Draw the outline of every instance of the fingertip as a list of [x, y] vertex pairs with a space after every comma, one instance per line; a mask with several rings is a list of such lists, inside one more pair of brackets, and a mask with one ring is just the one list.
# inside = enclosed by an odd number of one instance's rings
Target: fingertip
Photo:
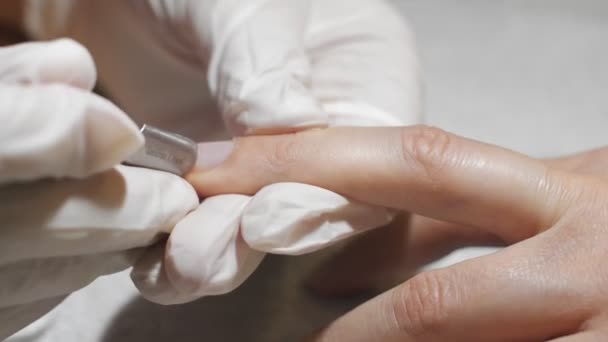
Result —
[[199, 204], [199, 199], [193, 187], [185, 180], [175, 175], [160, 171], [152, 170], [148, 170], [146, 171], [156, 172], [162, 177], [166, 177], [166, 181], [164, 183], [164, 187], [160, 189], [160, 192], [163, 200], [161, 208], [159, 208], [159, 213], [162, 212], [165, 216], [165, 226], [169, 229], [165, 232], [171, 232], [178, 223], [191, 212], [195, 210]]
[[83, 124], [84, 146], [83, 158], [84, 164], [81, 176], [85, 176], [102, 171], [120, 163], [127, 159], [130, 155], [136, 152], [144, 143], [144, 138], [136, 124], [119, 108], [106, 99], [93, 95], [86, 111]]
[[168, 241], [164, 260], [169, 280], [180, 293], [198, 297], [223, 294], [231, 291], [240, 285], [253, 271], [261, 261], [263, 257], [263, 253], [251, 250], [241, 239], [239, 229], [241, 212], [249, 201], [249, 197], [241, 195], [224, 195], [206, 199], [198, 208], [177, 224]]
[[147, 249], [143, 256], [137, 262], [134, 266], [130, 274], [132, 281], [143, 297], [152, 302], [163, 305], [169, 305], [186, 303], [195, 299], [178, 292], [168, 278], [163, 258], [164, 257], [165, 243], [161, 243]]
[[40, 64], [39, 68], [39, 77], [42, 82], [56, 82], [65, 83], [75, 87], [87, 90], [92, 90], [96, 82], [97, 77], [95, 63], [93, 58], [89, 51], [81, 44], [69, 38], [61, 38], [51, 42], [49, 46], [45, 51], [44, 58]]
[[[123, 165], [119, 165], [114, 168], [121, 177], [126, 186], [124, 192], [128, 194], [128, 199], [138, 208], [137, 215], [130, 214], [129, 221], [130, 225], [148, 227], [147, 235], [154, 234], [151, 238], [155, 238], [160, 234], [170, 234], [178, 223], [198, 206], [199, 202], [198, 196], [190, 184], [180, 177], [167, 172]], [[122, 203], [127, 207], [131, 203]], [[141, 220], [135, 225], [136, 220]]]

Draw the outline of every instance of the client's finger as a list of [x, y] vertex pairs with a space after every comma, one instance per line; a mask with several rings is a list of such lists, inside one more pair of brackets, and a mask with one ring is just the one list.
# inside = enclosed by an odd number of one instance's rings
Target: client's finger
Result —
[[237, 139], [233, 153], [218, 167], [193, 173], [189, 178], [202, 195], [234, 192], [239, 193], [253, 193], [265, 185], [280, 182], [302, 182], [322, 187], [366, 203], [405, 210], [434, 218], [480, 227], [493, 227], [495, 233], [508, 240], [519, 240], [532, 235], [555, 222], [579, 187], [566, 185], [561, 174], [538, 161], [508, 150], [463, 138], [432, 127], [416, 126], [397, 128], [337, 128], [309, 131], [286, 135], [252, 137]]
[[[386, 227], [379, 228], [357, 237], [341, 250], [317, 268], [306, 280], [306, 285], [317, 294], [329, 296], [342, 296], [376, 291], [389, 288], [405, 280], [415, 274], [421, 267], [434, 261], [459, 248], [474, 246], [499, 246], [503, 243], [494, 234], [486, 233], [492, 229], [482, 229], [436, 220], [414, 215], [407, 224], [396, 222]], [[608, 176], [608, 148], [600, 148], [563, 157], [543, 160], [548, 166], [575, 173], [603, 177]]]
[[[540, 241], [538, 236], [500, 252], [454, 265], [450, 267], [420, 274], [403, 284], [365, 303], [329, 325], [317, 337], [314, 341], [544, 341], [552, 337], [570, 333], [580, 328], [582, 323], [588, 320], [592, 310], [586, 309], [579, 297], [572, 295], [573, 289], [565, 285], [563, 280], [575, 276], [568, 270], [564, 270], [563, 263], [552, 259], [548, 261], [544, 260], [546, 240]], [[552, 272], [562, 272], [562, 281], [550, 281]], [[539, 279], [543, 279], [543, 285], [539, 287]]]

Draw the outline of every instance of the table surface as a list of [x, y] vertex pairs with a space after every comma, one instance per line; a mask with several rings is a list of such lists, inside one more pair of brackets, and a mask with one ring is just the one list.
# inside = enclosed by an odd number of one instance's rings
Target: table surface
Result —
[[[604, 129], [608, 123], [608, 2], [601, 0], [519, 0], [501, 1], [467, 0], [458, 1], [440, 0], [395, 1], [408, 19], [416, 34], [425, 73], [427, 113], [428, 123], [473, 138], [497, 144], [536, 156], [548, 156], [574, 152], [607, 144], [608, 138]], [[273, 257], [266, 260], [256, 274], [242, 287], [230, 295], [203, 299], [186, 305], [167, 307], [151, 304], [138, 297], [126, 272], [102, 278], [68, 298], [45, 322], [53, 327], [40, 336], [35, 325], [12, 341], [164, 341], [174, 339], [181, 341], [293, 341], [357, 303], [344, 301], [321, 301], [304, 292], [299, 285], [299, 280], [312, 263], [304, 257], [288, 258]], [[440, 263], [446, 264], [481, 251], [468, 249], [456, 252]]]

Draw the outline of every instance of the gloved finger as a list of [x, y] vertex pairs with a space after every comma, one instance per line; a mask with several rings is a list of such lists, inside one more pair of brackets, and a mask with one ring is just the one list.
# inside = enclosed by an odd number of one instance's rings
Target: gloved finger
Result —
[[32, 183], [7, 185], [0, 189], [0, 214], [2, 238], [0, 242], [0, 265], [23, 260], [59, 256], [68, 256], [126, 250], [149, 245], [155, 241], [161, 233], [169, 233], [176, 223], [198, 205], [198, 198], [192, 187], [180, 177], [165, 172], [124, 166], [118, 166], [112, 170], [80, 180], [45, 180]]
[[395, 212], [382, 207], [370, 206], [350, 200], [336, 193], [311, 185], [296, 183], [280, 183], [267, 186], [257, 193], [243, 212], [241, 222], [241, 233], [244, 239], [252, 248], [270, 253], [295, 255], [309, 253], [370, 229], [385, 225], [393, 219]]
[[65, 299], [65, 295], [60, 297], [50, 298], [22, 305], [0, 308], [0, 329], [0, 341], [12, 335], [34, 321], [35, 321], [49, 312], [58, 305]]
[[[210, 41], [211, 55], [208, 71], [210, 88], [219, 100], [228, 129], [235, 135], [249, 134], [277, 130], [283, 132], [290, 129], [327, 125], [327, 117], [317, 102], [310, 89], [311, 75], [311, 63], [304, 48], [304, 41], [310, 17], [311, 3], [307, 1], [293, 0], [277, 0], [251, 1], [245, 6], [240, 0], [218, 1], [215, 6], [210, 6], [204, 2], [195, 2], [192, 21], [201, 40]], [[200, 20], [201, 15], [214, 19], [207, 21]]]
[[460, 248], [473, 246], [494, 247], [504, 245], [498, 238], [478, 228], [464, 226], [414, 215], [410, 220], [398, 219], [388, 225], [358, 236], [320, 265], [305, 279], [305, 285], [316, 294], [327, 296], [345, 296], [376, 292], [386, 290], [404, 281], [420, 271], [422, 267]]
[[168, 277], [165, 264], [165, 260], [166, 240], [151, 247], [147, 248], [145, 252], [138, 260], [131, 272], [131, 279], [143, 297], [153, 302], [165, 305], [186, 303], [195, 299], [189, 294], [185, 294], [180, 292], [173, 286]]
[[421, 73], [413, 36], [399, 12], [389, 2], [360, 0], [348, 1], [333, 1], [315, 0], [310, 22], [312, 27], [309, 31], [306, 42], [308, 53], [313, 63], [311, 87], [315, 96], [328, 114], [330, 126], [366, 126], [409, 125], [421, 122], [422, 98]]
[[49, 177], [84, 177], [109, 168], [121, 162], [142, 145], [143, 139], [137, 127], [121, 110], [105, 99], [86, 91], [63, 85], [40, 85], [36, 86], [0, 85], [0, 120], [3, 124], [0, 128], [0, 164], [2, 168], [0, 175], [0, 183], [30, 180]]
[[586, 187], [564, 182], [559, 172], [552, 170], [541, 162], [507, 150], [466, 139], [432, 128], [418, 126], [398, 128], [333, 128], [280, 136], [251, 137], [239, 139], [233, 152], [218, 168], [196, 172], [188, 177], [202, 195], [211, 195], [224, 192], [253, 194], [266, 185], [281, 182], [301, 182], [323, 187], [362, 202], [408, 211], [432, 218], [485, 228], [492, 228], [493, 233], [509, 241], [517, 241], [535, 234], [554, 222], [575, 196]]
[[9, 83], [34, 84], [49, 83], [61, 83], [86, 90], [91, 90], [95, 84], [96, 78], [96, 70], [94, 62], [89, 52], [81, 45], [70, 39], [59, 39], [48, 42], [29, 42], [0, 48], [0, 82]]
[[420, 274], [401, 285], [369, 301], [332, 323], [317, 337], [316, 341], [457, 341], [537, 341], [575, 331], [588, 318], [590, 313], [576, 296], [572, 296], [569, 288], [564, 288], [563, 278], [556, 284], [544, 282], [539, 286], [539, 279], [551, 279], [547, 273], [564, 268], [559, 266], [553, 268], [545, 263], [547, 250], [538, 239], [534, 238], [497, 253], [471, 260], [446, 268]]
[[239, 231], [240, 215], [243, 209], [249, 202], [250, 197], [241, 195], [223, 195], [205, 199], [198, 209], [179, 222], [170, 237], [167, 244], [165, 258], [167, 273], [171, 282], [179, 291], [197, 296], [221, 294], [231, 291], [239, 285], [248, 277], [259, 264], [263, 258], [264, 254], [260, 252], [251, 250], [244, 241]]
[[0, 307], [8, 307], [69, 294], [87, 285], [98, 277], [104, 275], [118, 272], [130, 267], [142, 252], [141, 250], [133, 250], [125, 252], [109, 253], [25, 260], [0, 266]]
[[[205, 199], [198, 209], [191, 213], [178, 223], [170, 236], [165, 249], [164, 260], [159, 260], [155, 269], [165, 269], [168, 283], [161, 278], [153, 278], [137, 275], [134, 278], [139, 289], [151, 288], [155, 291], [143, 292], [144, 296], [153, 301], [165, 304], [171, 304], [189, 301], [208, 295], [224, 294], [238, 287], [257, 267], [264, 257], [264, 253], [253, 250], [247, 245], [241, 236], [239, 229], [241, 212], [249, 202], [249, 197], [241, 195], [223, 195]], [[178, 292], [179, 296], [166, 297], [158, 289], [158, 284], [171, 285], [174, 289], [167, 292], [172, 293]], [[138, 280], [146, 281], [156, 286], [152, 286]]]

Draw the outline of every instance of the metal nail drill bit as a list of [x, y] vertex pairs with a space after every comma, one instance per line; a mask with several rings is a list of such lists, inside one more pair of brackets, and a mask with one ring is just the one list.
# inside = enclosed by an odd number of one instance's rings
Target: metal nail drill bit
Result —
[[145, 142], [144, 146], [125, 161], [125, 164], [135, 166], [159, 170], [173, 173], [177, 175], [182, 176], [191, 171], [196, 162], [197, 156], [197, 146], [195, 142], [190, 139], [175, 133], [162, 130], [145, 124], [141, 129]]

